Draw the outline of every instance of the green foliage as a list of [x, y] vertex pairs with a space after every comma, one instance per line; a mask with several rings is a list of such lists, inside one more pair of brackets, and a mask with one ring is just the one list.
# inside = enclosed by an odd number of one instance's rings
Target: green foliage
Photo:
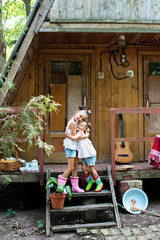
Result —
[[71, 201], [72, 196], [71, 187], [69, 186], [61, 185], [58, 184], [58, 180], [54, 177], [50, 177], [50, 178], [47, 182], [45, 188], [47, 189], [45, 190], [50, 189], [54, 189], [52, 190], [56, 193], [54, 194], [60, 193], [62, 195], [64, 191], [64, 187], [65, 187], [67, 194], [68, 200]]
[[9, 177], [5, 177], [4, 181], [3, 182], [4, 185], [9, 185], [12, 181], [13, 180]]
[[6, 216], [10, 217], [15, 215], [16, 213], [16, 211], [13, 211], [11, 207], [10, 209], [7, 209], [7, 211]]
[[[3, 0], [2, 14], [3, 24], [4, 33], [5, 41], [8, 47], [10, 48], [14, 45], [18, 38], [22, 30], [26, 20], [26, 11], [24, 2], [21, 0]], [[32, 0], [30, 5], [33, 6], [33, 2], [35, 2]]]
[[66, 188], [67, 196], [69, 201], [71, 201], [72, 195], [71, 187], [69, 186], [64, 187]]
[[124, 209], [126, 208], [122, 205], [118, 203], [116, 204], [121, 207], [123, 209]]
[[[23, 138], [28, 144], [28, 151], [32, 145], [37, 146], [44, 149], [49, 156], [55, 148], [42, 140], [41, 141], [40, 135], [45, 130], [41, 123], [45, 126], [48, 114], [54, 111], [58, 111], [57, 107], [60, 105], [54, 101], [52, 96], [48, 96], [48, 97], [41, 95], [42, 96], [32, 97], [30, 101], [21, 108], [22, 112], [17, 114], [8, 114], [5, 112], [6, 108], [0, 107], [0, 135], [3, 140], [0, 145], [0, 152], [6, 157], [10, 157], [18, 151], [24, 151], [21, 146], [21, 139]], [[45, 118], [42, 120], [41, 115]]]
[[45, 222], [44, 221], [40, 219], [41, 220], [37, 220], [37, 224], [40, 231], [40, 234], [44, 233], [45, 231], [44, 227], [45, 229]]

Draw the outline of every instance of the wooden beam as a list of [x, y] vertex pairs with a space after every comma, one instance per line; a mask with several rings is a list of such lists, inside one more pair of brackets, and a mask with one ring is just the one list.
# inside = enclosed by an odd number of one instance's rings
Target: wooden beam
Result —
[[[43, 13], [46, 8], [47, 3], [48, 5], [48, 0], [43, 0], [35, 16], [23, 41], [15, 59], [9, 72], [7, 76], [7, 80], [8, 79], [13, 82], [17, 74], [20, 69], [20, 67], [25, 56], [35, 35], [35, 29]], [[5, 98], [8, 91], [9, 90], [5, 88], [7, 87], [5, 86], [2, 87], [3, 94], [0, 95], [0, 105], [2, 105], [3, 101]]]
[[61, 20], [61, 24], [53, 22], [53, 23], [48, 22], [44, 22], [39, 30], [39, 32], [82, 32], [80, 33], [90, 32], [117, 33], [160, 33], [159, 23], [154, 23], [156, 24], [150, 23], [151, 24], [142, 23], [138, 24], [132, 23], [104, 23], [98, 22], [100, 23], [82, 22], [70, 22], [67, 18], [67, 22], [64, 22], [64, 20]]
[[132, 114], [136, 113], [147, 114], [156, 113], [160, 113], [160, 108], [156, 107], [158, 108], [151, 108], [143, 107], [140, 107], [136, 108], [112, 108], [109, 110], [115, 114], [120, 114], [118, 113], [127, 114], [132, 113]]
[[113, 201], [115, 215], [118, 228], [121, 228], [121, 224], [118, 208], [117, 203], [116, 196], [113, 183], [111, 173], [111, 166], [107, 166], [108, 177], [109, 179], [110, 189], [112, 193], [112, 203]]
[[123, 180], [123, 177], [131, 175], [133, 180], [136, 179], [136, 180], [139, 179], [145, 179], [160, 178], [160, 171], [158, 170], [151, 171], [147, 170], [143, 171], [138, 170], [134, 171], [128, 171], [128, 170], [123, 172], [121, 171], [116, 171], [115, 177], [116, 175], [116, 180]]
[[70, 231], [72, 231], [76, 229], [83, 228], [106, 228], [106, 227], [110, 228], [116, 226], [116, 223], [114, 222], [103, 222], [99, 223], [90, 223], [86, 224], [88, 223], [82, 224], [66, 225], [57, 225], [52, 227], [51, 225], [51, 228], [54, 233], [55, 232]]
[[154, 141], [155, 137], [143, 137], [145, 138], [141, 137], [142, 138], [136, 137], [131, 137], [133, 138], [129, 137], [131, 138], [115, 138], [115, 142], [125, 142], [126, 141], [130, 142], [133, 141], [131, 142], [136, 141]]
[[95, 211], [102, 210], [111, 209], [113, 208], [113, 204], [109, 203], [102, 203], [98, 204], [93, 204], [77, 206], [78, 205], [74, 206], [65, 207], [62, 209], [57, 210], [55, 209], [51, 209], [51, 212], [56, 213], [56, 212], [61, 213], [59, 212], [67, 213], [72, 212], [76, 210], [76, 212], [86, 211], [93, 210], [97, 210]]
[[36, 35], [37, 34], [39, 30], [47, 15], [51, 7], [55, 0], [49, 0], [49, 1], [44, 11], [43, 12], [43, 13], [37, 24], [37, 26], [35, 30]]
[[1, 172], [0, 177], [0, 183], [2, 184], [4, 182], [6, 178], [10, 178], [13, 183], [15, 182], [17, 183], [32, 182], [32, 183], [35, 182], [39, 182], [40, 180], [40, 174], [38, 173], [27, 173], [27, 172], [23, 174], [20, 172], [13, 172], [15, 173], [11, 172], [10, 173], [6, 172]]

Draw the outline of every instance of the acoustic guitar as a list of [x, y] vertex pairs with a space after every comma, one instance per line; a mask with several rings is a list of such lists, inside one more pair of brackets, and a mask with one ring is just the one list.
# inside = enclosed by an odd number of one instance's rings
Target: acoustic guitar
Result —
[[[128, 142], [116, 142], [115, 151], [115, 161], [121, 163], [128, 163], [132, 161], [133, 159], [133, 155], [132, 150], [131, 152], [129, 145], [130, 147], [130, 143]], [[123, 118], [122, 114], [119, 114], [120, 126], [120, 132], [121, 138], [124, 138], [123, 120]]]

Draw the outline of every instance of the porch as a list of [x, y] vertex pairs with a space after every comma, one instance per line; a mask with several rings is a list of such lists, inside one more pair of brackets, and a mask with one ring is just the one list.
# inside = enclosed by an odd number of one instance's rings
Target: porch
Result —
[[[120, 113], [127, 114], [140, 114], [141, 116], [145, 114], [155, 114], [160, 113], [160, 108], [145, 108], [141, 107], [137, 108], [110, 108], [111, 114], [111, 162], [107, 162], [102, 163], [97, 160], [97, 164], [96, 164], [95, 168], [101, 176], [105, 175], [107, 167], [107, 165], [111, 165], [112, 173], [112, 177], [115, 185], [117, 180], [129, 179], [139, 179], [144, 180], [142, 179], [160, 178], [160, 169], [155, 168], [149, 165], [147, 160], [137, 160], [125, 165], [128, 168], [124, 167], [123, 168], [124, 164], [120, 163], [116, 163], [115, 158], [115, 143], [117, 142], [126, 141], [130, 142], [137, 141], [137, 142], [142, 141], [154, 141], [154, 137], [140, 137], [118, 138], [115, 137], [115, 116]], [[61, 173], [65, 171], [67, 167], [67, 162], [62, 164], [53, 164], [55, 163], [49, 164], [44, 162], [44, 156], [43, 149], [39, 147], [39, 172], [0, 172], [0, 183], [3, 183], [4, 179], [7, 177], [11, 178], [12, 182], [20, 182], [18, 183], [27, 182], [40, 182], [41, 187], [45, 184], [46, 176], [47, 169], [49, 168], [52, 175], [56, 176]], [[18, 107], [11, 107], [8, 109], [6, 109], [6, 113], [14, 112], [16, 113], [22, 110]], [[81, 163], [78, 167], [78, 174], [81, 178], [82, 176]], [[39, 138], [43, 139], [42, 133]], [[0, 138], [0, 142], [4, 139]]]
[[[127, 170], [116, 170], [115, 175], [115, 179], [119, 181], [125, 179], [136, 179], [141, 179], [141, 180], [145, 179], [149, 179], [160, 178], [160, 169], [155, 168], [149, 165], [147, 161], [143, 161], [145, 162], [134, 162], [130, 164], [127, 165], [129, 166], [133, 166], [133, 167]], [[16, 183], [29, 182], [40, 182], [40, 172], [36, 173], [26, 172], [21, 172], [17, 171], [19, 172], [1, 172], [0, 177], [0, 183], [4, 183], [3, 182], [6, 177], [10, 177], [12, 181]], [[44, 173], [43, 177], [44, 179], [44, 183], [45, 185], [46, 176], [46, 172], [48, 168], [49, 168], [52, 175], [54, 176], [58, 176], [58, 174], [62, 173], [67, 168], [67, 164], [44, 164]], [[107, 165], [106, 163], [98, 163], [100, 164], [96, 164], [95, 168], [99, 173], [102, 177], [105, 174]], [[81, 178], [82, 175], [81, 166], [79, 163], [78, 170], [78, 174]], [[115, 169], [124, 165], [117, 164], [116, 163], [115, 168]]]

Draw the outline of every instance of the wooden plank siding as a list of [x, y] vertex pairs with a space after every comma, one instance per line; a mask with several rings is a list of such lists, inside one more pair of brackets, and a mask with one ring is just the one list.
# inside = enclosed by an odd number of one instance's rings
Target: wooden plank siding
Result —
[[[126, 48], [126, 57], [130, 64], [127, 68], [117, 66], [113, 62], [113, 68], [115, 75], [120, 77], [126, 75], [128, 70], [133, 70], [134, 74], [134, 78], [129, 78], [122, 80], [115, 79], [112, 74], [109, 62], [109, 53], [102, 54], [102, 70], [104, 73], [104, 78], [98, 78], [98, 73], [100, 70], [100, 53], [106, 51], [106, 47], [101, 46], [87, 45], [84, 46], [79, 44], [77, 48], [76, 45], [59, 45], [59, 50], [57, 45], [51, 44], [46, 45], [41, 44], [29, 66], [23, 67], [23, 74], [25, 77], [21, 79], [21, 84], [14, 99], [10, 98], [12, 105], [19, 105], [24, 101], [28, 101], [32, 95], [45, 94], [45, 54], [66, 54], [70, 53], [75, 54], [81, 54], [83, 55], [88, 54], [90, 63], [90, 104], [92, 112], [91, 117], [92, 128], [91, 139], [98, 153], [97, 162], [111, 162], [111, 146], [110, 113], [110, 108], [143, 107], [143, 69], [142, 63], [144, 55], [156, 55], [160, 54], [157, 49], [149, 47], [148, 51], [144, 48], [130, 47]], [[135, 114], [131, 115], [127, 113], [124, 117], [124, 131], [125, 137], [143, 137], [143, 118]], [[136, 162], [143, 159], [143, 143], [131, 142], [130, 147], [134, 155], [134, 161]], [[33, 148], [29, 153], [22, 153], [22, 158], [27, 159], [28, 162], [34, 158], [38, 158], [38, 150]], [[120, 125], [118, 117], [116, 119], [116, 137], [120, 137]], [[44, 40], [45, 38], [45, 32], [44, 34]]]
[[50, 22], [76, 22], [80, 21], [100, 22], [100, 21], [107, 22], [134, 22], [141, 23], [143, 20], [143, 23], [148, 22], [155, 22], [159, 21], [160, 15], [160, 10], [159, 12], [160, 4], [159, 0], [154, 0], [154, 2], [151, 0], [94, 0], [56, 0], [52, 6], [48, 15]]

